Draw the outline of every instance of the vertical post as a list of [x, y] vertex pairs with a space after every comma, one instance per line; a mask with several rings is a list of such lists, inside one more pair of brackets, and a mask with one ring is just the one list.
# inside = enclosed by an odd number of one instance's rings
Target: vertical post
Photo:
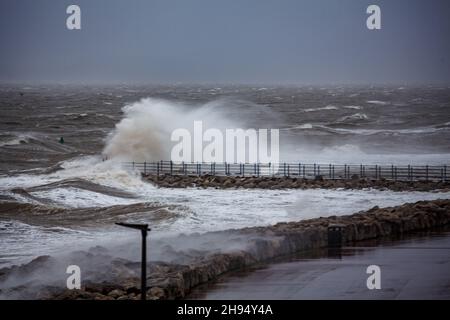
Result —
[[314, 177], [317, 176], [316, 169], [316, 165], [314, 162]]
[[146, 175], [146, 161], [144, 161], [144, 175]]
[[287, 168], [287, 176], [290, 177], [290, 166], [288, 163]]
[[444, 183], [447, 179], [447, 175], [446, 177], [447, 171], [447, 167], [448, 166], [444, 165], [444, 170], [443, 168], [444, 173], [443, 177], [444, 176], [443, 182], [444, 180]]
[[148, 228], [148, 224], [137, 224], [119, 223], [115, 224], [121, 226], [139, 230], [141, 231], [142, 240], [141, 253], [141, 300], [146, 300], [147, 286], [147, 234], [151, 229]]
[[394, 167], [395, 166], [391, 165], [391, 179], [394, 180]]
[[332, 179], [332, 172], [330, 171], [332, 171], [331, 167], [332, 169], [332, 165], [330, 163], [329, 165], [329, 178]]
[[426, 179], [427, 183], [429, 179], [429, 167], [430, 166], [426, 165]]
[[375, 165], [375, 178], [377, 181], [378, 177], [378, 165]]
[[286, 163], [284, 163], [283, 166], [283, 174], [286, 178]]
[[170, 175], [173, 175], [173, 163], [174, 162], [170, 161]]
[[160, 170], [159, 162], [156, 163], [157, 167], [157, 176], [159, 176]]
[[133, 160], [132, 164], [132, 168], [134, 171], [135, 167], [135, 162]]

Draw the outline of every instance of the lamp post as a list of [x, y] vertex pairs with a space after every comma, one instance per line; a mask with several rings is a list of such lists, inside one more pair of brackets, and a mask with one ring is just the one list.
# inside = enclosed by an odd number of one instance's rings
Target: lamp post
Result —
[[141, 269], [141, 300], [146, 300], [146, 293], [147, 289], [146, 281], [147, 275], [146, 277], [147, 265], [147, 253], [146, 246], [147, 242], [146, 240], [148, 232], [152, 230], [148, 227], [148, 224], [138, 224], [120, 223], [116, 223], [116, 225], [117, 225], [130, 228], [139, 230], [141, 231], [142, 239], [142, 246]]

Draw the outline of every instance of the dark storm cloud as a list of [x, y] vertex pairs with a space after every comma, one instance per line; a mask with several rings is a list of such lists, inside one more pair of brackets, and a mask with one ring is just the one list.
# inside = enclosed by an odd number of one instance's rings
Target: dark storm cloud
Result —
[[[10, 82], [164, 82], [268, 83], [283, 84], [290, 83], [309, 84], [326, 83], [450, 83], [449, 41], [450, 25], [450, 2], [446, 0], [397, 0], [393, 1], [339, 0], [155, 0], [74, 0], [70, 1], [28, 0], [2, 0], [0, 4], [0, 80]], [[82, 31], [70, 31], [66, 29], [66, 7], [71, 4], [78, 4], [82, 11]], [[382, 31], [369, 31], [366, 27], [366, 9], [369, 4], [378, 4], [382, 11]]]

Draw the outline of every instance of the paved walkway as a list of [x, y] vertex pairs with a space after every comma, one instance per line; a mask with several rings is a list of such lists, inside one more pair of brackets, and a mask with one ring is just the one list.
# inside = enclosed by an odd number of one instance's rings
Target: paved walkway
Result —
[[[200, 287], [191, 294], [190, 299], [281, 299], [285, 300], [292, 299], [450, 299], [450, 232], [432, 234], [425, 237], [379, 244], [367, 243], [354, 247], [345, 247], [339, 252], [335, 252], [328, 256], [328, 251], [315, 253], [316, 257], [303, 255], [292, 258], [288, 261], [282, 261], [249, 271], [231, 274], [221, 278], [217, 283]], [[378, 265], [381, 269], [381, 290], [368, 290], [366, 283], [367, 279], [366, 268], [370, 265]]]

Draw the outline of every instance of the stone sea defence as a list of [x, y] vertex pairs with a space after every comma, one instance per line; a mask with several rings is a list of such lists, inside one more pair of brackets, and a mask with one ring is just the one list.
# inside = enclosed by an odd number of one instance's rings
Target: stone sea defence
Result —
[[316, 188], [335, 189], [339, 188], [350, 189], [358, 189], [373, 188], [382, 190], [405, 191], [413, 190], [418, 191], [430, 191], [435, 190], [446, 191], [450, 191], [450, 181], [398, 181], [382, 179], [373, 180], [369, 179], [361, 179], [357, 177], [347, 180], [331, 180], [318, 176], [314, 179], [310, 179], [286, 177], [247, 177], [225, 176], [218, 176], [204, 175], [200, 176], [178, 175], [160, 175], [148, 174], [143, 175], [144, 179], [160, 187], [169, 188], [184, 188], [189, 187], [225, 189], [230, 188], [238, 188], [251, 189], [255, 188], [264, 189], [303, 189]]
[[[245, 239], [245, 246], [224, 252], [197, 252], [197, 254], [176, 252], [176, 248], [166, 247], [167, 254], [175, 253], [192, 257], [184, 263], [176, 263], [152, 262], [148, 264], [148, 299], [182, 299], [196, 286], [208, 282], [229, 271], [240, 269], [285, 255], [307, 250], [326, 247], [328, 243], [328, 226], [334, 224], [343, 225], [343, 242], [347, 244], [357, 241], [389, 236], [397, 236], [413, 231], [426, 230], [450, 224], [450, 200], [433, 200], [401, 205], [396, 207], [382, 208], [375, 207], [367, 211], [344, 216], [335, 216], [278, 224], [266, 227], [255, 227], [215, 232], [204, 235], [195, 235], [181, 236], [183, 241], [189, 241], [190, 237], [210, 237], [219, 235], [228, 239]], [[88, 278], [90, 273], [94, 276], [83, 283], [81, 290], [64, 290], [57, 286], [42, 285], [33, 293], [28, 285], [26, 298], [55, 299], [138, 299], [140, 295], [139, 284], [139, 263], [113, 257], [106, 249], [94, 248], [87, 252], [78, 252], [77, 262], [88, 258], [90, 266], [101, 264], [101, 268], [96, 268], [85, 273]], [[57, 259], [49, 257], [40, 257], [26, 265], [13, 267], [0, 270], [0, 287], [12, 277], [21, 277], [32, 272], [44, 272], [51, 269], [58, 263]], [[3, 289], [0, 293], [6, 296], [19, 293], [21, 288]], [[97, 275], [100, 269], [103, 276]]]

